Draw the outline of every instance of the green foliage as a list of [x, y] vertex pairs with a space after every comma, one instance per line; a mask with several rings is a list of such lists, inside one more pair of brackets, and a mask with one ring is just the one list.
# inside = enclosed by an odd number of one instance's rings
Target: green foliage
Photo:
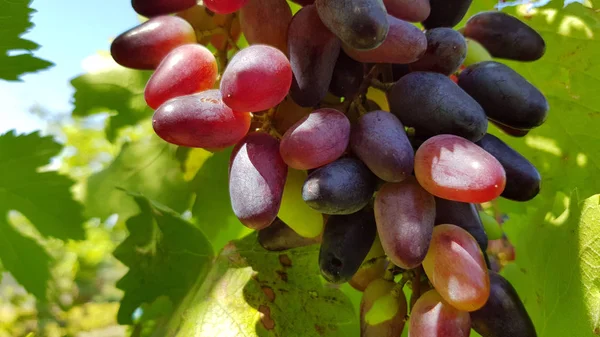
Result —
[[318, 249], [316, 245], [280, 252], [268, 252], [257, 244], [257, 235], [253, 233], [240, 240], [229, 243], [217, 258], [205, 280], [199, 280], [174, 316], [165, 336], [219, 336], [223, 335], [240, 336], [283, 336], [290, 337], [331, 336], [348, 336], [348, 332], [358, 333], [357, 318], [347, 297], [337, 289], [323, 284], [317, 264]]
[[125, 291], [117, 317], [119, 324], [132, 324], [132, 315], [136, 308], [145, 303], [150, 303], [160, 296], [165, 295], [174, 303], [178, 303], [185, 295], [187, 291], [197, 279], [202, 279], [208, 270], [208, 263], [212, 260], [213, 250], [210, 244], [198, 228], [182, 219], [170, 209], [150, 201], [136, 193], [133, 197], [140, 209], [140, 213], [128, 220], [127, 225], [130, 235], [123, 243], [116, 248], [114, 255], [122, 262], [130, 268], [128, 273], [117, 283], [118, 287]]
[[[35, 72], [45, 69], [53, 65], [51, 62], [33, 56], [32, 52], [36, 50], [40, 47], [37, 43], [19, 37], [28, 31], [33, 25], [30, 20], [30, 16], [36, 11], [30, 7], [32, 0], [0, 0], [0, 8], [2, 8], [0, 18], [0, 79], [12, 81], [19, 81], [21, 74]], [[23, 53], [14, 53], [20, 51]]]
[[73, 182], [69, 179], [54, 172], [39, 172], [40, 167], [48, 164], [51, 158], [59, 153], [61, 146], [48, 137], [42, 137], [37, 133], [17, 136], [13, 131], [0, 136], [0, 259], [5, 268], [10, 271], [23, 286], [41, 300], [45, 299], [46, 283], [49, 278], [49, 255], [31, 236], [25, 236], [8, 222], [8, 211], [17, 210], [30, 220], [42, 236], [63, 239], [75, 239], [79, 240], [84, 238], [82, 208], [80, 204], [73, 200], [70, 192]]

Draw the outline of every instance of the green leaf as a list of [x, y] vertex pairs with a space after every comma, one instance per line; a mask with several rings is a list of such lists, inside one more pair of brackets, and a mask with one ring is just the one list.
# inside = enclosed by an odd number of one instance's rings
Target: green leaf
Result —
[[44, 300], [47, 282], [50, 274], [48, 269], [49, 255], [34, 239], [24, 236], [10, 224], [7, 217], [9, 211], [16, 210], [26, 216], [42, 235], [65, 239], [84, 239], [82, 208], [80, 204], [73, 200], [70, 190], [73, 184], [71, 180], [54, 172], [38, 172], [39, 167], [48, 164], [51, 158], [57, 155], [62, 147], [50, 137], [42, 137], [37, 133], [17, 136], [14, 131], [0, 136], [0, 258], [4, 267], [13, 274], [20, 283], [40, 300]]
[[[34, 72], [45, 69], [53, 65], [52, 63], [45, 60], [34, 57], [31, 53], [38, 49], [39, 45], [34, 42], [19, 37], [33, 27], [29, 17], [36, 11], [29, 7], [32, 1], [30, 0], [0, 0], [0, 8], [2, 8], [0, 19], [0, 79], [11, 81], [19, 81], [22, 74]], [[22, 52], [16, 56], [15, 52]]]
[[[528, 13], [521, 7], [503, 10], [516, 16], [542, 34], [547, 46], [546, 54], [540, 60], [533, 62], [521, 62], [503, 61], [524, 76], [541, 90], [548, 98], [550, 109], [546, 123], [523, 138], [512, 138], [504, 135], [494, 127], [490, 129], [536, 165], [543, 179], [541, 193], [534, 199], [524, 204], [501, 199], [499, 205], [501, 210], [510, 217], [503, 227], [516, 250], [516, 261], [505, 269], [504, 273], [517, 290], [535, 324], [539, 337], [571, 336], [584, 337], [600, 334], [600, 283], [598, 273], [600, 246], [598, 220], [597, 196], [591, 197], [600, 191], [600, 132], [600, 96], [596, 94], [600, 85], [600, 19], [596, 9], [587, 8], [579, 4], [572, 4], [562, 9], [562, 1], [552, 1], [549, 6], [535, 9]], [[474, 3], [469, 16], [481, 10], [491, 10], [496, 1], [483, 0]]]
[[174, 315], [165, 336], [191, 337], [196, 336], [284, 336], [288, 337], [335, 336], [349, 336], [348, 331], [352, 331], [357, 336], [359, 332], [357, 317], [348, 298], [336, 287], [324, 284], [318, 268], [318, 245], [294, 249], [283, 252], [268, 252], [258, 245], [256, 234], [254, 233], [238, 241], [234, 241], [227, 245], [216, 260], [206, 279], [198, 282]]
[[151, 303], [160, 296], [167, 296], [175, 305], [182, 299], [195, 281], [204, 277], [208, 269], [213, 256], [213, 249], [203, 234], [198, 228], [182, 219], [175, 213], [166, 207], [150, 201], [146, 198], [138, 194], [132, 194], [140, 209], [140, 213], [125, 222], [131, 235], [114, 251], [114, 256], [130, 268], [129, 272], [117, 283], [117, 287], [125, 291], [117, 319], [120, 324], [132, 324], [132, 315], [135, 309], [146, 303]]
[[75, 90], [73, 116], [88, 116], [93, 114], [110, 112], [114, 114], [109, 120], [106, 130], [107, 139], [112, 142], [116, 139], [119, 130], [124, 127], [134, 125], [152, 115], [152, 110], [147, 105], [144, 98], [144, 88], [152, 72], [128, 69], [120, 66], [103, 72], [86, 74], [73, 79], [71, 83]]
[[118, 188], [141, 193], [151, 199], [161, 203], [181, 213], [187, 209], [190, 203], [191, 192], [183, 177], [182, 169], [175, 153], [176, 148], [153, 135], [131, 143], [124, 144], [119, 154], [106, 169], [93, 175], [88, 179], [86, 195], [86, 214], [91, 217], [99, 217], [103, 219], [115, 213], [124, 219], [138, 212], [138, 208], [135, 202]]

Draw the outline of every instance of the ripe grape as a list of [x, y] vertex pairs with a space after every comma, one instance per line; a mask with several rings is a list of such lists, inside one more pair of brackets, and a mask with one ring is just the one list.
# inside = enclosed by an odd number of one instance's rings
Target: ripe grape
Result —
[[[373, 281], [369, 285], [365, 290], [362, 297], [360, 307], [360, 315], [361, 337], [375, 337], [400, 336], [404, 328], [407, 309], [406, 297], [402, 291], [391, 293], [396, 283], [379, 278]], [[373, 318], [387, 319], [376, 324], [368, 324]], [[367, 321], [367, 317], [372, 318]], [[376, 320], [372, 323], [378, 322]]]
[[446, 224], [454, 224], [464, 229], [475, 238], [480, 247], [483, 252], [487, 251], [488, 242], [488, 238], [478, 211], [474, 204], [448, 200], [435, 197], [436, 211], [435, 225]]
[[499, 274], [489, 270], [490, 284], [491, 289], [489, 298], [485, 305], [480, 309], [470, 313], [473, 329], [484, 337], [536, 337], [537, 335], [533, 323], [513, 286], [503, 277]]
[[293, 75], [293, 81], [290, 91], [290, 95], [295, 102], [302, 106], [315, 106], [326, 96], [340, 49], [340, 41], [321, 21], [314, 5], [304, 7], [295, 14], [289, 26], [287, 43]]
[[279, 141], [266, 133], [250, 133], [235, 146], [231, 156], [229, 172], [229, 190], [234, 213], [245, 226], [254, 229], [259, 229], [269, 226], [276, 217], [279, 210], [287, 174], [287, 167], [279, 155]]
[[[492, 216], [488, 214], [483, 211], [478, 211], [481, 222], [489, 240], [495, 240], [503, 238], [503, 231], [500, 225], [496, 219]], [[484, 251], [486, 250], [481, 249]]]
[[273, 47], [265, 45], [254, 45], [241, 50], [234, 56], [222, 75], [220, 86], [224, 102], [236, 111], [255, 112], [272, 108], [283, 100], [290, 88], [292, 79], [292, 73], [289, 61], [281, 51]]
[[303, 199], [310, 207], [322, 213], [329, 214], [350, 214], [358, 211], [368, 204], [375, 190], [375, 177], [361, 161], [353, 158], [345, 157], [317, 169], [309, 174], [308, 178], [304, 184], [302, 193]]
[[393, 16], [399, 19], [411, 22], [419, 22], [425, 20], [429, 16], [430, 12], [430, 5], [428, 0], [383, 0], [385, 6], [388, 13]]
[[360, 211], [355, 213], [347, 215], [331, 215], [326, 222], [319, 254], [319, 264], [322, 276], [329, 282], [334, 283], [341, 283], [346, 282], [351, 279], [358, 269], [368, 252], [375, 238], [376, 232], [375, 222], [372, 212], [364, 211]]
[[223, 103], [220, 92], [216, 90], [208, 90], [196, 94], [178, 97], [170, 100], [161, 105], [154, 113], [152, 124], [156, 134], [169, 143], [189, 147], [214, 148], [223, 148], [233, 145], [242, 139], [249, 129], [250, 125], [250, 114], [234, 111]]
[[204, 0], [203, 3], [207, 8], [216, 13], [221, 14], [226, 14], [233, 13], [237, 11], [245, 5], [249, 0]]
[[404, 127], [397, 117], [388, 112], [378, 110], [370, 112], [362, 116], [354, 126], [352, 130], [350, 145], [354, 153], [368, 166], [371, 171], [381, 179], [391, 182], [399, 182], [403, 180], [412, 173], [414, 162], [414, 153], [411, 145], [405, 132]]
[[303, 118], [286, 131], [281, 140], [280, 152], [283, 159], [290, 167], [303, 170], [316, 168], [332, 162], [337, 159], [344, 153], [349, 142], [350, 134], [350, 122], [346, 116], [341, 112], [334, 109], [325, 108], [316, 110]]
[[240, 23], [245, 37], [249, 44], [261, 44], [270, 45], [278, 49], [287, 55], [288, 27], [292, 19], [292, 12], [287, 2], [279, 0], [250, 0], [240, 9]]
[[441, 134], [453, 134], [463, 137], [472, 141], [476, 141], [483, 137], [487, 130], [487, 119], [484, 111], [478, 103], [446, 76], [437, 73], [423, 72], [414, 72], [402, 77], [391, 89], [388, 94], [391, 112], [397, 116], [405, 126], [414, 127], [418, 137], [429, 137]]
[[492, 119], [491, 123], [493, 124], [502, 131], [506, 134], [511, 136], [514, 137], [523, 137], [527, 135], [529, 133], [530, 129], [520, 129], [512, 128], [508, 126], [495, 122]]
[[310, 245], [320, 243], [320, 237], [308, 238], [301, 236], [288, 226], [280, 219], [276, 218], [268, 227], [258, 230], [258, 243], [265, 249], [271, 251], [281, 251]]
[[202, 91], [212, 88], [217, 79], [218, 71], [216, 60], [212, 53], [204, 46], [197, 44], [186, 44], [175, 49], [168, 54], [159, 65], [150, 78], [145, 88], [145, 99], [147, 103], [151, 108], [156, 109], [169, 99]]
[[315, 4], [322, 22], [328, 27], [330, 31], [340, 38], [341, 41], [355, 49], [364, 50], [374, 49], [382, 44], [388, 33], [389, 25], [385, 7], [382, 0], [316, 0]]
[[466, 230], [451, 224], [444, 224], [434, 227], [433, 234], [428, 252], [423, 262], [423, 267], [428, 278], [442, 298], [455, 308], [462, 311], [473, 311], [481, 308], [487, 302], [490, 292], [490, 281], [483, 254], [474, 238]]
[[464, 32], [465, 36], [474, 39], [483, 45], [491, 55], [495, 57], [523, 61], [533, 61], [537, 60], [543, 56], [545, 52], [545, 43], [541, 35], [523, 22], [515, 17], [500, 11], [485, 11], [477, 14], [470, 18], [465, 25]]
[[473, 0], [430, 0], [430, 8], [431, 6], [430, 15], [422, 23], [426, 29], [430, 29], [438, 27], [453, 27], [460, 22], [467, 12]]
[[132, 6], [135, 11], [139, 14], [147, 17], [151, 17], [161, 15], [169, 14], [185, 10], [196, 5], [197, 0], [132, 0]]
[[302, 236], [311, 238], [319, 236], [322, 232], [324, 223], [322, 214], [309, 207], [302, 199], [302, 188], [307, 176], [307, 172], [290, 168], [289, 167], [278, 217], [297, 233]]
[[458, 69], [465, 59], [467, 51], [467, 45], [465, 40], [461, 34], [451, 28], [441, 27], [432, 29], [426, 31], [427, 49], [422, 57], [409, 65], [411, 71], [427, 71], [438, 72], [447, 75], [451, 75]]
[[352, 99], [358, 92], [364, 76], [364, 68], [363, 64], [351, 58], [342, 50], [340, 50], [338, 58], [336, 61], [329, 86], [329, 91], [333, 94], [339, 97], [344, 97], [347, 99]]
[[376, 195], [374, 208], [377, 227], [384, 251], [390, 260], [396, 265], [405, 269], [411, 269], [417, 267], [423, 260], [427, 252], [432, 235], [436, 211], [434, 197], [422, 188], [414, 178], [410, 177], [399, 183], [387, 183], [382, 186]]
[[157, 16], [119, 35], [111, 44], [111, 54], [114, 60], [119, 64], [125, 67], [143, 70], [150, 70], [155, 69], [167, 54], [179, 46], [190, 43], [196, 43], [196, 35], [192, 26], [185, 20], [176, 16]]
[[422, 295], [416, 302], [411, 311], [411, 316], [409, 322], [408, 337], [468, 337], [470, 334], [471, 324], [471, 320], [468, 312], [462, 311], [455, 308], [442, 298], [436, 290], [430, 290]]
[[522, 76], [504, 64], [492, 61], [485, 61], [467, 67], [459, 76], [458, 85], [477, 101], [483, 108], [489, 119], [516, 129], [529, 129], [539, 126], [545, 121], [549, 107], [546, 99], [542, 93]]
[[466, 38], [467, 47], [467, 51], [465, 60], [463, 61], [463, 65], [467, 67], [473, 64], [480, 62], [492, 60], [492, 57], [488, 51], [480, 43], [475, 40], [468, 38]]
[[274, 114], [271, 118], [271, 124], [279, 134], [284, 134], [286, 131], [300, 120], [309, 114], [313, 111], [313, 109], [299, 106], [288, 96], [278, 105]]
[[473, 143], [463, 138], [452, 135], [438, 135], [427, 140], [419, 147], [415, 155], [415, 175], [421, 186], [430, 193], [441, 198], [457, 201], [476, 203], [486, 202], [494, 199], [500, 195], [504, 189], [506, 181], [506, 174], [501, 164], [490, 154]]
[[387, 14], [387, 19], [389, 23], [389, 31], [382, 44], [373, 49], [363, 50], [356, 48], [349, 44], [343, 46], [346, 53], [354, 59], [361, 62], [376, 63], [395, 63], [404, 64], [413, 62], [420, 58], [427, 48], [427, 40], [424, 33], [414, 25]]
[[379, 238], [377, 235], [367, 255], [363, 261], [360, 267], [348, 282], [353, 288], [361, 292], [365, 290], [371, 282], [384, 276], [387, 263], [386, 256]]

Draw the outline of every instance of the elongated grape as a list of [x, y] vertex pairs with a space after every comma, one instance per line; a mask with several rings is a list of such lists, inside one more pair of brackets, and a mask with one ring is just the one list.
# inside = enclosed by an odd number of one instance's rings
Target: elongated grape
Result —
[[473, 329], [479, 333], [482, 337], [536, 337], [537, 335], [534, 325], [516, 291], [509, 281], [496, 272], [489, 271], [491, 290], [489, 298], [485, 305], [480, 309], [470, 313]]
[[289, 167], [278, 217], [297, 233], [302, 236], [311, 238], [319, 236], [322, 232], [324, 223], [322, 214], [309, 207], [302, 199], [302, 188], [307, 176], [307, 172], [290, 168]]
[[240, 22], [243, 33], [249, 44], [263, 44], [270, 45], [278, 49], [287, 55], [288, 27], [292, 19], [292, 12], [287, 2], [279, 0], [250, 0], [240, 9]]
[[139, 14], [148, 17], [150, 17], [169, 14], [185, 10], [194, 6], [198, 3], [196, 0], [132, 0], [131, 2], [134, 10]]
[[424, 53], [427, 48], [427, 40], [424, 33], [412, 24], [388, 15], [387, 17], [389, 24], [389, 32], [381, 45], [371, 50], [361, 50], [354, 48], [349, 44], [343, 46], [345, 52], [354, 59], [361, 62], [372, 63], [390, 63], [407, 64], [415, 61]]
[[216, 81], [218, 73], [218, 69], [215, 57], [206, 47], [198, 44], [188, 44], [176, 48], [167, 55], [159, 65], [150, 78], [145, 88], [145, 99], [147, 103], [151, 108], [156, 109], [169, 99], [211, 89]]
[[345, 157], [337, 160], [310, 173], [303, 187], [303, 200], [312, 208], [322, 213], [329, 214], [350, 214], [358, 211], [368, 204], [374, 192], [375, 186], [375, 177], [363, 163], [357, 159]]
[[[483, 211], [478, 211], [481, 222], [489, 240], [497, 240], [503, 238], [503, 231], [500, 225], [496, 219], [492, 216], [488, 214]], [[486, 250], [481, 249], [484, 251]]]
[[233, 109], [237, 111], [256, 112], [274, 107], [284, 99], [291, 86], [292, 78], [292, 73], [289, 61], [281, 51], [273, 47], [264, 45], [253, 45], [238, 52], [232, 59], [222, 75], [220, 86], [224, 102]]
[[487, 132], [487, 121], [485, 113], [481, 106], [451, 80], [442, 74], [426, 72], [414, 72], [402, 77], [391, 89], [388, 94], [391, 112], [397, 116], [405, 126], [415, 127], [416, 136], [424, 138], [442, 134], [454, 134], [473, 141], [479, 140]]
[[[377, 337], [400, 336], [404, 328], [407, 309], [406, 297], [402, 291], [392, 293], [395, 283], [380, 278], [371, 282], [364, 292], [361, 300], [360, 309], [360, 315], [361, 337]], [[369, 324], [368, 321], [372, 321], [377, 316], [385, 316], [381, 318], [387, 318], [391, 316], [391, 318], [377, 324]]]
[[490, 281], [483, 254], [474, 238], [465, 230], [457, 226], [449, 224], [443, 224], [434, 227], [433, 234], [429, 250], [423, 262], [423, 268], [430, 281], [444, 300], [457, 309], [463, 311], [473, 311], [481, 308], [487, 302], [490, 292]]
[[319, 255], [319, 264], [322, 276], [329, 282], [334, 283], [343, 283], [348, 281], [357, 271], [368, 252], [375, 238], [376, 233], [376, 229], [372, 212], [364, 211], [360, 211], [355, 213], [347, 215], [334, 215], [329, 217], [326, 223], [322, 239]]
[[403, 180], [411, 174], [414, 166], [414, 155], [412, 147], [405, 132], [404, 127], [397, 117], [388, 112], [379, 110], [370, 112], [362, 116], [354, 126], [352, 130], [350, 146], [355, 154], [368, 166], [371, 171], [381, 179], [391, 182], [399, 182]]
[[423, 260], [427, 252], [432, 235], [436, 211], [434, 197], [422, 188], [414, 178], [410, 177], [400, 183], [387, 183], [382, 186], [376, 195], [374, 208], [377, 227], [384, 250], [389, 259], [396, 265], [402, 268], [409, 269], [417, 267]]
[[453, 27], [460, 22], [467, 12], [473, 0], [430, 0], [430, 8], [431, 6], [430, 15], [422, 23], [426, 29], [430, 29], [438, 27]]
[[315, 3], [320, 18], [327, 28], [344, 42], [353, 48], [361, 50], [367, 50], [375, 48], [382, 44], [388, 33], [389, 27], [388, 19], [384, 5], [382, 0], [316, 0]]
[[480, 62], [492, 60], [492, 56], [490, 54], [485, 48], [485, 47], [478, 42], [470, 38], [466, 38], [467, 47], [467, 51], [465, 60], [463, 61], [463, 65], [467, 67], [473, 64]]
[[321, 21], [314, 5], [310, 5], [302, 8], [293, 18], [288, 30], [288, 47], [293, 75], [293, 81], [290, 91], [290, 95], [296, 103], [302, 106], [315, 106], [326, 96], [340, 49], [340, 41]]
[[514, 137], [518, 137], [518, 138], [526, 136], [529, 133], [530, 129], [520, 129], [512, 128], [508, 126], [495, 122], [492, 119], [491, 123], [493, 124], [502, 131], [506, 134], [511, 136]]
[[500, 11], [487, 11], [476, 14], [467, 21], [464, 31], [464, 35], [477, 41], [483, 45], [490, 53], [493, 57], [524, 61], [534, 61], [541, 58], [545, 52], [545, 43], [540, 34], [523, 22], [515, 17]]
[[506, 182], [506, 174], [501, 164], [490, 154], [473, 143], [463, 138], [452, 135], [438, 135], [427, 140], [419, 147], [415, 155], [415, 175], [421, 186], [430, 193], [438, 197], [450, 200], [474, 203], [486, 202], [496, 198], [503, 192]]
[[477, 142], [478, 145], [497, 159], [503, 167], [506, 173], [506, 187], [500, 196], [517, 201], [527, 201], [532, 199], [540, 192], [541, 177], [535, 166], [523, 156], [494, 135], [486, 134], [482, 139]]
[[203, 3], [207, 8], [216, 13], [221, 14], [228, 14], [233, 13], [237, 11], [245, 5], [249, 0], [204, 0]]
[[411, 316], [409, 322], [409, 328], [408, 333], [409, 337], [468, 337], [470, 334], [471, 324], [471, 320], [468, 312], [458, 310], [444, 300], [436, 290], [430, 290], [422, 295], [416, 302], [411, 311]]
[[310, 245], [319, 243], [321, 238], [319, 236], [312, 238], [307, 238], [298, 234], [277, 217], [269, 226], [258, 231], [258, 243], [265, 249], [271, 251], [281, 251]]
[[160, 106], [154, 113], [152, 124], [156, 134], [167, 142], [181, 146], [208, 148], [222, 148], [231, 146], [241, 140], [248, 131], [250, 126], [250, 114], [234, 111], [223, 103], [220, 92], [216, 90], [208, 90], [197, 94], [178, 97], [168, 101]]
[[436, 211], [435, 225], [446, 224], [454, 224], [464, 229], [475, 238], [482, 251], [486, 251], [488, 244], [488, 238], [477, 210], [474, 204], [448, 200], [435, 197]]
[[272, 116], [271, 121], [272, 124], [279, 134], [284, 134], [286, 131], [300, 120], [312, 112], [313, 109], [299, 106], [288, 96], [277, 106], [274, 116]]
[[286, 131], [281, 140], [280, 152], [283, 159], [290, 167], [303, 170], [316, 168], [332, 162], [340, 157], [345, 151], [348, 145], [350, 136], [350, 122], [344, 114], [334, 109], [325, 108], [316, 110], [300, 120], [296, 124]]
[[468, 66], [459, 76], [458, 85], [477, 101], [483, 108], [489, 119], [516, 129], [528, 129], [539, 126], [545, 121], [549, 107], [546, 99], [542, 93], [522, 76], [504, 64], [492, 61], [487, 61]]
[[125, 67], [143, 70], [148, 70], [155, 69], [166, 55], [174, 49], [182, 45], [196, 42], [196, 37], [193, 27], [185, 20], [176, 16], [157, 16], [119, 35], [111, 44], [111, 54], [114, 60], [119, 64]]
[[355, 289], [359, 291], [364, 291], [368, 286], [372, 282], [383, 277], [385, 273], [385, 269], [387, 264], [387, 259], [380, 240], [377, 235], [367, 255], [363, 261], [360, 267], [348, 283]]
[[428, 0], [383, 0], [385, 6], [388, 14], [400, 19], [411, 22], [419, 22], [425, 20], [429, 16], [430, 12], [430, 5]]
[[425, 33], [427, 40], [427, 49], [424, 55], [415, 62], [410, 64], [410, 71], [427, 71], [438, 72], [447, 75], [451, 75], [458, 69], [465, 59], [467, 51], [467, 45], [465, 40], [460, 33], [450, 28], [441, 27], [429, 30]]
[[229, 192], [234, 213], [245, 226], [254, 229], [261, 229], [270, 225], [276, 217], [280, 207], [287, 173], [287, 168], [279, 154], [279, 142], [273, 137], [264, 133], [250, 133], [235, 146], [231, 156], [229, 172]]
[[357, 94], [364, 76], [364, 68], [363, 64], [351, 58], [341, 49], [332, 74], [332, 75], [329, 87], [329, 91], [333, 94], [339, 97], [343, 97], [350, 99]]

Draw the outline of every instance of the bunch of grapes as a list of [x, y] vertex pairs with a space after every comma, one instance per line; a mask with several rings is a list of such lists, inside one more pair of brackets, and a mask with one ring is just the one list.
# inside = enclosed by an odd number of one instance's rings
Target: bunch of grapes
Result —
[[[219, 151], [233, 146], [229, 167], [229, 188], [232, 210], [245, 226], [259, 231], [258, 240], [265, 249], [281, 250], [320, 242], [319, 266], [323, 277], [331, 283], [348, 283], [364, 293], [360, 309], [361, 336], [400, 336], [408, 317], [409, 337], [468, 336], [472, 328], [485, 337], [536, 337], [535, 328], [511, 283], [491, 269], [486, 250], [495, 219], [481, 216], [481, 205], [499, 197], [525, 202], [539, 194], [541, 178], [535, 166], [497, 137], [487, 133], [489, 120], [510, 136], [521, 137], [545, 121], [549, 105], [540, 91], [519, 74], [493, 58], [530, 62], [541, 58], [546, 46], [541, 36], [519, 19], [498, 11], [483, 12], [469, 18], [464, 28], [454, 29], [468, 10], [472, 0], [295, 0], [303, 7], [293, 16], [286, 0], [206, 0], [198, 5], [195, 0], [132, 0], [134, 10], [150, 19], [117, 37], [111, 46], [112, 57], [124, 67], [155, 70], [145, 89], [146, 103], [155, 110], [152, 124], [156, 134], [170, 144]], [[241, 50], [236, 46], [242, 32], [251, 46]], [[411, 286], [412, 296], [408, 304], [402, 287]]]

